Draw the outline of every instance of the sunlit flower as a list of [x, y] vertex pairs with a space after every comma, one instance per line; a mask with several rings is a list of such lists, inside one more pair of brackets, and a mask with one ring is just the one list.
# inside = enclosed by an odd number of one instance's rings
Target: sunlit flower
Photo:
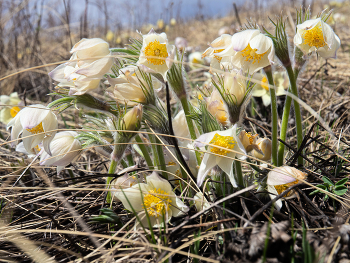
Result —
[[217, 56], [231, 56], [231, 61], [232, 65], [246, 72], [247, 71], [251, 74], [269, 65], [273, 64], [274, 54], [275, 53], [273, 43], [271, 39], [263, 34], [257, 29], [249, 29], [234, 34], [231, 39], [231, 44], [223, 51], [217, 54]]
[[242, 75], [234, 70], [230, 71], [232, 72], [226, 73], [224, 75], [224, 89], [226, 93], [231, 95], [234, 104], [238, 106], [242, 104], [247, 92], [247, 86], [246, 82], [242, 77]]
[[[28, 153], [36, 154], [41, 149], [38, 149], [38, 145], [42, 142], [44, 148], [47, 153], [51, 154], [49, 145], [53, 138], [56, 133], [56, 129], [58, 128], [58, 124], [56, 115], [49, 109], [42, 105], [36, 104], [24, 108], [9, 122], [7, 126], [8, 128], [12, 127], [11, 132], [11, 140], [15, 140], [19, 138], [21, 133], [24, 147]], [[18, 141], [16, 141], [11, 144], [16, 145]]]
[[188, 59], [190, 64], [190, 67], [194, 69], [198, 67], [198, 64], [204, 64], [204, 60], [202, 58], [202, 53], [200, 52], [193, 52], [189, 55]]
[[109, 30], [108, 31], [106, 35], [106, 39], [109, 43], [110, 42], [114, 39], [114, 35], [113, 31]]
[[208, 98], [204, 98], [207, 105], [207, 108], [211, 115], [212, 115], [216, 118], [218, 122], [225, 126], [229, 125], [229, 121], [228, 120], [229, 118], [227, 110], [225, 105], [219, 92], [215, 89]]
[[190, 210], [174, 193], [170, 184], [167, 180], [162, 179], [155, 171], [152, 174], [146, 177], [146, 184], [142, 183], [136, 184], [129, 188], [115, 192], [115, 196], [121, 201], [126, 209], [130, 211], [135, 211], [138, 215], [141, 224], [145, 227], [149, 226], [147, 217], [145, 211], [147, 211], [150, 221], [150, 225], [153, 227], [158, 227], [164, 225], [163, 218], [165, 219], [165, 223], [168, 223], [173, 216], [176, 217], [183, 215]]
[[259, 138], [258, 140], [257, 138], [256, 144], [258, 147], [253, 149], [252, 154], [255, 157], [263, 161], [269, 161], [271, 158], [272, 148], [272, 144], [270, 139], [266, 138]]
[[211, 58], [210, 68], [210, 72], [215, 72], [215, 70], [222, 70], [224, 67], [227, 68], [226, 65], [221, 63], [227, 60], [222, 61], [224, 56], [220, 55], [219, 54], [223, 51], [230, 46], [231, 42], [232, 36], [227, 34], [223, 34], [212, 42], [210, 43], [210, 47], [206, 49], [202, 55], [202, 58], [207, 57]]
[[[176, 115], [172, 120], [174, 132], [176, 136], [186, 138], [191, 138], [187, 123], [186, 116], [183, 109], [176, 114]], [[178, 140], [182, 142], [183, 141], [186, 143], [190, 142], [181, 138], [178, 138]], [[199, 133], [197, 128], [195, 126], [195, 131], [198, 136], [199, 136]]]
[[[108, 83], [112, 86], [107, 89], [108, 94], [122, 104], [126, 103], [129, 105], [135, 105], [138, 103], [147, 103], [147, 93], [153, 92], [149, 84], [142, 76], [139, 70], [136, 66], [128, 66], [120, 70], [119, 74], [121, 74], [116, 78], [108, 77]], [[154, 78], [149, 79], [152, 83], [153, 89], [158, 89], [161, 87], [161, 83]]]
[[175, 18], [171, 18], [170, 20], [170, 24], [171, 26], [175, 26], [176, 24], [177, 23]]
[[233, 186], [237, 188], [237, 184], [233, 172], [233, 164], [235, 157], [242, 159], [246, 158], [245, 156], [246, 152], [243, 145], [239, 139], [236, 134], [236, 129], [237, 125], [236, 124], [230, 128], [224, 131], [216, 131], [208, 133], [201, 135], [195, 142], [196, 147], [203, 147], [208, 144], [212, 144], [224, 148], [220, 148], [213, 146], [208, 146], [208, 151], [204, 156], [199, 169], [197, 179], [197, 184], [201, 186], [206, 176], [213, 167], [217, 165], [227, 174]]
[[[136, 176], [130, 176], [127, 171], [129, 170], [131, 171], [138, 167], [136, 166], [131, 166], [133, 167], [129, 167], [119, 172], [119, 174], [124, 174], [111, 182], [111, 189], [114, 190], [126, 189], [129, 188], [138, 183], [138, 180]], [[114, 195], [115, 191], [113, 191], [113, 196], [115, 201], [121, 201]]]
[[22, 106], [22, 102], [19, 98], [17, 92], [15, 92], [10, 94], [10, 96], [5, 95], [1, 95], [0, 98], [0, 122], [7, 124], [14, 118], [21, 109], [17, 106]]
[[50, 144], [51, 156], [46, 152], [42, 152], [40, 159], [40, 165], [44, 165], [57, 166], [57, 173], [59, 173], [64, 167], [70, 163], [74, 162], [79, 156], [81, 152], [82, 148], [81, 143], [75, 138], [79, 133], [72, 131], [64, 131], [62, 132], [56, 133]]
[[338, 36], [334, 32], [332, 28], [320, 18], [305, 21], [301, 24], [297, 25], [297, 32], [294, 38], [294, 44], [303, 51], [304, 55], [306, 55], [314, 51], [315, 51], [322, 57], [326, 59], [329, 58], [336, 58], [336, 52], [340, 46], [340, 40]]
[[[261, 97], [263, 102], [264, 106], [267, 106], [271, 104], [271, 98], [270, 94], [269, 85], [266, 75], [261, 73], [255, 73], [252, 78], [255, 83], [256, 80], [256, 83], [252, 91], [252, 96], [257, 97]], [[273, 77], [274, 78], [276, 95], [277, 96], [286, 95], [285, 90], [289, 85], [289, 80], [287, 74], [284, 72], [274, 72]]]
[[130, 110], [126, 113], [122, 119], [123, 125], [126, 131], [127, 130], [133, 131], [140, 128], [143, 112], [143, 108], [141, 104], [137, 104], [139, 105], [135, 106]]
[[143, 35], [143, 43], [140, 54], [140, 57], [137, 63], [138, 65], [142, 65], [151, 72], [160, 73], [165, 79], [166, 73], [172, 64], [172, 60], [174, 56], [174, 51], [175, 47], [173, 45], [169, 45], [168, 42], [167, 35], [164, 33], [158, 34], [152, 29], [147, 35]]
[[70, 95], [81, 95], [88, 91], [95, 89], [100, 85], [100, 81], [103, 77], [110, 69], [113, 63], [113, 59], [107, 42], [99, 38], [86, 39], [84, 38], [74, 45], [71, 51], [72, 55], [68, 62], [57, 67], [52, 71], [49, 74], [51, 78], [59, 82], [57, 86], [64, 87], [70, 87]]
[[239, 134], [238, 138], [239, 138], [246, 151], [246, 152], [250, 152], [255, 148], [257, 148], [258, 133], [254, 135], [249, 132], [247, 132], [244, 130], [242, 130]]
[[158, 29], [163, 29], [165, 24], [163, 19], [158, 19], [157, 24]]
[[[268, 191], [270, 194], [271, 199], [275, 198], [276, 196], [280, 194], [291, 186], [296, 184], [300, 182], [299, 179], [304, 180], [308, 175], [293, 167], [288, 166], [279, 167], [275, 168], [268, 173], [267, 181]], [[282, 201], [279, 199], [275, 204], [276, 207], [279, 211], [282, 206]], [[293, 197], [293, 193], [291, 190], [284, 198], [289, 198]]]

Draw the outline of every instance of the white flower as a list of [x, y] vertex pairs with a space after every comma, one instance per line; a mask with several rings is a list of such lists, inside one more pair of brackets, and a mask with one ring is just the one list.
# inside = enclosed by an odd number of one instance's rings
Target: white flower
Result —
[[17, 106], [21, 106], [23, 104], [21, 100], [19, 98], [17, 92], [15, 92], [10, 94], [10, 96], [5, 95], [1, 95], [0, 98], [0, 122], [7, 124], [14, 118], [21, 109]]
[[207, 105], [207, 108], [211, 115], [213, 115], [217, 120], [220, 123], [224, 126], [228, 126], [229, 122], [228, 120], [229, 118], [226, 105], [223, 101], [221, 96], [219, 92], [215, 89], [208, 98], [204, 98]]
[[202, 209], [206, 209], [210, 207], [210, 203], [207, 200], [203, 195], [201, 192], [198, 192], [194, 197], [194, 203], [198, 212], [204, 210]]
[[225, 63], [221, 62], [226, 62], [225, 58], [223, 61], [223, 56], [217, 54], [219, 54], [220, 53], [230, 46], [231, 42], [232, 36], [227, 34], [223, 34], [212, 42], [211, 41], [210, 47], [206, 49], [202, 55], [202, 58], [207, 57], [211, 58], [210, 68], [210, 72], [214, 72], [215, 74], [215, 70], [222, 70], [224, 67], [227, 68]]
[[[38, 148], [38, 144], [42, 142], [44, 148], [47, 153], [51, 154], [49, 146], [50, 143], [56, 133], [56, 129], [58, 128], [58, 124], [56, 115], [49, 109], [42, 105], [36, 104], [24, 108], [9, 122], [7, 126], [8, 128], [12, 127], [11, 134], [11, 140], [15, 140], [18, 139], [21, 133], [24, 147], [28, 153], [36, 154], [39, 149], [34, 148]], [[11, 144], [16, 146], [17, 141]], [[43, 134], [38, 134], [38, 133], [46, 132]], [[32, 136], [36, 134], [39, 135]]]
[[[118, 177], [117, 179], [112, 181], [111, 184], [112, 189], [117, 189], [117, 190], [129, 188], [138, 183], [137, 178], [134, 176], [128, 176], [130, 175], [126, 172], [122, 172], [124, 171], [131, 168], [132, 169], [138, 168], [135, 166], [131, 167], [129, 167], [118, 173], [120, 174], [124, 173], [123, 176]], [[121, 201], [116, 197], [113, 193], [114, 200], [117, 201]], [[116, 191], [112, 192], [115, 193], [115, 192]]]
[[172, 216], [177, 217], [183, 215], [190, 210], [174, 193], [170, 184], [167, 180], [162, 179], [157, 173], [153, 172], [152, 174], [146, 177], [146, 184], [142, 183], [136, 184], [131, 187], [124, 190], [115, 191], [115, 196], [121, 201], [127, 210], [137, 212], [142, 225], [145, 227], [149, 226], [145, 210], [146, 210], [149, 216], [151, 227], [158, 227], [164, 225], [163, 218], [165, 218], [165, 223], [169, 222]]
[[129, 130], [132, 131], [137, 130], [140, 128], [143, 112], [143, 108], [141, 104], [139, 104], [135, 106], [125, 114], [122, 120], [125, 130]]
[[[180, 110], [173, 119], [172, 122], [175, 135], [176, 136], [190, 139], [191, 137], [188, 127], [185, 112], [184, 114], [184, 110]], [[180, 138], [177, 139], [181, 142], [185, 142], [186, 144], [190, 141]], [[194, 126], [197, 137], [199, 136], [199, 132], [196, 126]]]
[[181, 37], [176, 37], [175, 40], [175, 45], [179, 51], [183, 52], [187, 48], [188, 44], [187, 40], [185, 38]]
[[192, 52], [188, 57], [189, 63], [191, 68], [194, 69], [198, 68], [198, 64], [204, 64], [204, 60], [202, 58], [202, 53], [200, 52]]
[[141, 50], [139, 59], [137, 63], [139, 65], [144, 65], [143, 69], [148, 69], [149, 73], [150, 72], [160, 73], [165, 80], [166, 73], [172, 65], [172, 60], [174, 57], [175, 50], [175, 46], [168, 44], [167, 37], [165, 33], [158, 34], [152, 29], [147, 35], [143, 35], [143, 44]]
[[70, 87], [70, 95], [81, 95], [88, 91], [92, 90], [98, 87], [101, 79], [110, 69], [113, 63], [113, 58], [111, 57], [111, 53], [109, 49], [109, 44], [105, 41], [98, 38], [86, 39], [84, 38], [74, 45], [71, 51], [72, 55], [70, 61], [57, 67], [52, 71], [49, 74], [51, 78], [59, 82], [58, 86], [63, 87]]
[[224, 75], [224, 88], [226, 92], [226, 93], [230, 94], [232, 98], [235, 105], [239, 106], [242, 104], [246, 94], [247, 89], [247, 85], [245, 80], [242, 77], [242, 75], [234, 70], [230, 71], [232, 72], [226, 73]]
[[268, 37], [263, 34], [257, 29], [250, 29], [239, 32], [233, 35], [231, 39], [231, 44], [223, 51], [217, 54], [217, 56], [231, 56], [231, 61], [232, 65], [246, 72], [247, 71], [251, 74], [269, 65], [273, 64], [274, 54], [274, 48], [272, 40]]
[[52, 140], [50, 144], [51, 156], [46, 152], [42, 152], [40, 159], [40, 165], [46, 165], [57, 166], [57, 173], [59, 173], [64, 167], [70, 163], [75, 161], [79, 156], [82, 150], [81, 143], [75, 138], [79, 133], [72, 131], [64, 131], [56, 134]]
[[301, 24], [297, 25], [297, 32], [294, 38], [294, 43], [297, 47], [301, 49], [305, 56], [306, 55], [314, 51], [315, 51], [322, 57], [326, 59], [329, 58], [336, 58], [336, 52], [340, 46], [340, 40], [338, 36], [334, 33], [333, 29], [320, 18], [305, 21]]
[[[143, 78], [139, 70], [136, 66], [128, 66], [120, 70], [119, 74], [121, 74], [116, 78], [108, 77], [108, 82], [112, 87], [107, 89], [108, 93], [120, 103], [124, 104], [125, 103], [132, 106], [138, 103], [143, 103], [147, 102], [147, 93], [152, 92], [151, 88], [147, 82]], [[157, 80], [153, 78], [150, 80], [152, 81], [153, 89], [157, 90], [161, 87], [161, 83]]]
[[253, 135], [249, 132], [247, 132], [244, 130], [242, 130], [239, 134], [238, 138], [239, 138], [247, 153], [248, 152], [252, 151], [254, 148], [258, 148], [257, 143], [258, 138], [258, 134]]
[[[293, 167], [287, 166], [283, 166], [281, 167], [277, 167], [272, 170], [268, 173], [267, 182], [268, 191], [270, 194], [271, 199], [273, 199], [291, 186], [295, 184], [299, 183], [299, 179], [305, 180], [306, 174], [297, 169]], [[280, 199], [275, 203], [276, 209], [280, 210], [282, 206], [282, 202]], [[293, 198], [293, 192], [289, 192], [285, 197]]]
[[233, 172], [233, 166], [234, 158], [236, 157], [241, 159], [245, 159], [246, 152], [243, 145], [239, 139], [236, 134], [236, 129], [237, 125], [236, 124], [230, 128], [224, 131], [216, 131], [208, 133], [202, 135], [196, 140], [195, 145], [198, 147], [202, 147], [208, 144], [212, 144], [220, 147], [227, 148], [224, 149], [212, 146], [208, 146], [209, 153], [205, 153], [198, 172], [197, 180], [197, 184], [201, 186], [206, 176], [213, 167], [217, 165], [227, 174], [233, 186], [237, 188], [237, 184]]
[[[255, 73], [252, 78], [256, 83], [252, 91], [252, 96], [257, 97], [261, 97], [263, 102], [264, 106], [267, 106], [271, 104], [271, 98], [270, 94], [269, 85], [266, 75], [261, 73]], [[285, 90], [289, 85], [289, 80], [287, 74], [284, 72], [274, 72], [273, 77], [274, 77], [276, 96], [286, 95]]]

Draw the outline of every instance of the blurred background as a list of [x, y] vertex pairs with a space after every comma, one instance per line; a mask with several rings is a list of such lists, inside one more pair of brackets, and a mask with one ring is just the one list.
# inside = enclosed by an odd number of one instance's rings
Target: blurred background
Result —
[[[346, 16], [348, 9], [342, 7], [348, 5], [348, 1], [304, 0], [267, 1], [263, 0], [242, 1], [222, 0], [215, 1], [209, 0], [179, 0], [175, 1], [167, 0], [61, 0], [29, 0], [25, 1], [5, 0], [0, 0], [0, 94], [9, 94], [14, 91], [24, 95], [31, 99], [45, 101], [49, 100], [48, 93], [53, 90], [54, 85], [47, 75], [55, 66], [49, 64], [69, 59], [72, 46], [82, 38], [100, 37], [108, 41], [111, 47], [123, 47], [128, 43], [130, 37], [139, 37], [138, 31], [145, 35], [152, 27], [158, 32], [166, 32], [170, 43], [174, 43], [175, 37], [184, 37], [187, 41], [191, 51], [204, 51], [208, 43], [223, 33], [234, 34], [249, 18], [269, 27], [268, 14], [272, 17], [284, 10], [284, 14], [291, 17], [295, 17], [295, 9], [302, 5], [310, 6], [314, 15], [325, 8], [333, 8], [335, 13]], [[348, 23], [346, 18], [343, 23]]]

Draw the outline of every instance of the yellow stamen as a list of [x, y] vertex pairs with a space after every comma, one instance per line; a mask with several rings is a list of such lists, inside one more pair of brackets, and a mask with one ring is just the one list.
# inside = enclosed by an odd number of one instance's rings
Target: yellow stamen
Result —
[[200, 94], [199, 93], [198, 98], [199, 100], [203, 100], [203, 96]]
[[145, 196], [144, 194], [144, 207], [147, 211], [150, 216], [157, 217], [163, 216], [163, 214], [170, 210], [169, 204], [172, 202], [170, 198], [168, 193], [160, 189], [161, 188], [157, 189], [155, 188], [154, 190], [150, 190]]
[[35, 146], [34, 148], [37, 152], [37, 153], [41, 151], [41, 147], [40, 149], [39, 145]]
[[171, 160], [168, 164], [169, 166], [173, 166], [177, 164], [176, 163], [172, 161]]
[[144, 52], [148, 62], [155, 65], [162, 65], [166, 62], [165, 61], [164, 59], [150, 58], [152, 57], [167, 58], [168, 56], [166, 45], [167, 44], [160, 44], [160, 42], [156, 40], [152, 42], [151, 42], [145, 47], [145, 51]]
[[[213, 54], [214, 53], [219, 53], [223, 51], [225, 49], [217, 49], [219, 50], [214, 50]], [[215, 57], [220, 63], [222, 59], [223, 58], [215, 55], [214, 55], [214, 59]]]
[[11, 108], [10, 111], [11, 117], [14, 118], [20, 110], [20, 108], [16, 106], [15, 106]]
[[258, 136], [258, 134], [252, 135], [251, 132], [246, 132], [246, 136], [248, 137], [250, 145], [252, 145], [254, 143], [254, 139]]
[[[297, 180], [293, 181], [293, 182], [281, 185], [276, 185], [274, 186], [278, 194], [280, 194], [287, 189], [293, 185], [297, 184], [298, 182], [299, 184], [299, 180]], [[293, 191], [289, 191], [284, 197], [288, 197], [292, 195], [293, 195]]]
[[262, 58], [267, 52], [260, 54], [258, 54], [255, 52], [259, 49], [252, 49], [249, 43], [248, 46], [244, 49], [241, 51], [241, 55], [245, 58], [245, 61], [252, 62], [253, 65], [255, 62], [260, 63], [260, 61]]
[[[210, 144], [212, 144], [229, 149], [233, 149], [236, 143], [233, 137], [231, 136], [222, 136], [217, 133], [216, 133], [213, 138], [210, 142]], [[211, 147], [210, 151], [216, 154], [217, 154], [225, 156], [231, 151], [215, 147]]]
[[36, 134], [44, 132], [42, 124], [42, 122], [40, 123], [36, 126], [30, 129], [25, 129], [28, 131], [33, 134]]
[[302, 36], [304, 39], [304, 43], [310, 46], [310, 47], [314, 47], [318, 48], [323, 47], [326, 45], [321, 27], [321, 24], [319, 24], [308, 30], [305, 30]]
[[267, 78], [266, 79], [265, 75], [261, 81], [261, 87], [265, 89], [267, 91], [269, 91], [269, 86]]

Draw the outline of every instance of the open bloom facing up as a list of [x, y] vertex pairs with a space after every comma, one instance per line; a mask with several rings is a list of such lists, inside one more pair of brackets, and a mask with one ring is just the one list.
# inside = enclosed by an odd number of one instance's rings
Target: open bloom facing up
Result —
[[223, 51], [217, 54], [217, 56], [231, 56], [231, 62], [234, 67], [241, 69], [246, 72], [247, 71], [251, 74], [269, 65], [273, 64], [274, 54], [275, 53], [273, 43], [271, 39], [263, 34], [257, 29], [250, 29], [239, 32], [233, 35], [231, 39], [231, 44]]
[[[8, 128], [12, 127], [11, 134], [11, 140], [15, 140], [19, 138], [20, 134], [22, 134], [23, 145], [28, 153], [36, 154], [41, 149], [38, 149], [38, 144], [42, 142], [45, 150], [47, 153], [51, 154], [49, 145], [55, 135], [58, 124], [56, 115], [49, 109], [42, 105], [37, 104], [27, 107], [23, 108], [7, 125]], [[17, 141], [12, 144], [17, 145]]]
[[340, 40], [338, 36], [334, 33], [333, 29], [320, 18], [308, 20], [301, 24], [297, 25], [297, 32], [294, 38], [294, 43], [297, 47], [301, 49], [305, 56], [306, 55], [314, 51], [315, 51], [322, 57], [326, 59], [336, 57], [336, 52], [340, 46]]
[[72, 55], [70, 61], [57, 67], [52, 71], [49, 74], [51, 78], [59, 82], [58, 86], [63, 87], [70, 87], [70, 95], [81, 95], [90, 90], [92, 90], [98, 87], [101, 79], [110, 69], [113, 63], [113, 58], [111, 57], [111, 53], [109, 49], [109, 44], [105, 41], [99, 38], [86, 39], [84, 38], [74, 45], [71, 51]]
[[[221, 64], [223, 57], [224, 56], [220, 56], [217, 54], [223, 51], [228, 47], [230, 46], [232, 36], [228, 34], [223, 34], [212, 42], [210, 43], [210, 47], [206, 49], [202, 55], [202, 58], [207, 57], [211, 58], [210, 68], [210, 72], [215, 73], [215, 70], [222, 70], [225, 64]], [[226, 61], [225, 58], [224, 61]]]
[[[299, 170], [293, 167], [287, 166], [281, 166], [283, 167], [279, 167], [275, 168], [268, 173], [267, 182], [268, 190], [270, 194], [271, 199], [275, 198], [276, 196], [280, 194], [291, 186], [298, 183], [300, 179], [304, 180], [305, 179], [307, 175]], [[275, 204], [276, 207], [279, 211], [282, 206], [282, 201], [279, 199]], [[284, 197], [293, 197], [293, 192], [291, 191]]]
[[143, 35], [143, 43], [140, 54], [140, 57], [137, 63], [139, 65], [143, 65], [146, 71], [147, 67], [151, 73], [152, 72], [159, 73], [165, 78], [167, 72], [172, 64], [172, 60], [174, 57], [175, 50], [175, 46], [168, 44], [167, 37], [165, 33], [158, 34], [152, 29], [147, 35]]
[[146, 177], [146, 184], [142, 183], [136, 184], [129, 188], [115, 192], [115, 196], [123, 203], [124, 207], [128, 210], [137, 212], [142, 225], [145, 227], [149, 226], [145, 210], [146, 210], [149, 216], [151, 227], [158, 227], [164, 224], [163, 219], [165, 219], [165, 223], [169, 222], [172, 216], [177, 217], [183, 215], [190, 210], [174, 193], [170, 184], [167, 180], [162, 179], [157, 173], [153, 172], [152, 174]]
[[[257, 82], [254, 87], [252, 91], [252, 96], [257, 97], [261, 97], [263, 102], [264, 106], [267, 106], [271, 104], [271, 98], [270, 94], [269, 85], [266, 75], [261, 73], [255, 73], [253, 76], [253, 80]], [[285, 94], [285, 90], [289, 85], [289, 80], [287, 74], [284, 72], [274, 72], [273, 76], [275, 84], [276, 96], [286, 95]]]
[[22, 102], [19, 98], [17, 92], [15, 92], [10, 94], [10, 96], [5, 95], [1, 95], [0, 98], [0, 122], [7, 124], [14, 118], [21, 109], [17, 106], [22, 106]]
[[147, 103], [147, 93], [151, 92], [155, 89], [159, 89], [161, 87], [161, 83], [157, 80], [153, 78], [149, 81], [152, 81], [153, 89], [149, 85], [143, 78], [139, 70], [136, 66], [128, 66], [120, 70], [119, 74], [121, 74], [116, 78], [112, 78], [108, 77], [108, 82], [111, 86], [107, 90], [111, 96], [117, 100], [118, 102], [123, 104], [127, 102], [129, 106], [130, 105], [135, 105], [138, 103]]
[[64, 167], [70, 163], [75, 161], [79, 156], [81, 152], [82, 147], [80, 141], [74, 138], [79, 134], [77, 132], [71, 131], [64, 131], [62, 132], [56, 133], [50, 144], [50, 148], [52, 155], [51, 157], [47, 152], [42, 152], [40, 159], [40, 165], [48, 165], [57, 166], [57, 173], [59, 173]]
[[235, 125], [230, 128], [224, 131], [216, 131], [208, 133], [201, 135], [195, 142], [196, 147], [203, 147], [208, 144], [212, 144], [223, 148], [219, 148], [214, 146], [208, 146], [208, 153], [205, 153], [198, 172], [197, 180], [197, 184], [201, 186], [206, 176], [213, 167], [217, 165], [227, 174], [233, 186], [237, 188], [237, 184], [233, 172], [233, 163], [235, 157], [245, 159], [246, 152], [243, 145], [239, 139], [236, 134], [236, 129], [237, 125]]

